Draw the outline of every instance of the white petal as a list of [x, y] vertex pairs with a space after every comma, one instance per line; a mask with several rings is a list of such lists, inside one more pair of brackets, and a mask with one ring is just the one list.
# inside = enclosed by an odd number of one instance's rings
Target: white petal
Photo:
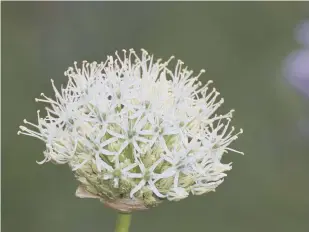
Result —
[[115, 132], [111, 130], [107, 129], [107, 132], [111, 135], [120, 139], [124, 139], [127, 138], [123, 135]]
[[134, 178], [132, 179], [137, 178], [143, 178], [143, 174], [141, 173], [126, 173], [126, 176], [129, 178]]
[[104, 149], [100, 149], [100, 152], [105, 155], [110, 156], [116, 155], [117, 153], [116, 152], [112, 152], [108, 150]]
[[122, 169], [122, 172], [127, 172], [132, 169], [136, 167], [137, 166], [139, 165], [135, 163], [133, 164], [131, 164], [126, 167]]
[[136, 141], [134, 139], [133, 144], [134, 147], [138, 153], [143, 154], [144, 153], [138, 145]]
[[143, 179], [139, 182], [139, 184], [134, 187], [131, 191], [130, 194], [130, 198], [133, 198], [135, 193], [139, 191], [143, 186], [145, 186], [146, 181]]
[[109, 139], [104, 141], [101, 143], [100, 144], [101, 148], [104, 148], [105, 146], [117, 141], [118, 141], [118, 138], [117, 137], [113, 137]]
[[157, 188], [156, 187], [153, 181], [149, 180], [151, 181], [148, 181], [149, 187], [155, 195], [161, 198], [165, 198], [167, 196], [162, 194], [161, 194]]
[[130, 143], [126, 140], [127, 141], [124, 141], [119, 150], [117, 153], [119, 156], [123, 151], [128, 145]]

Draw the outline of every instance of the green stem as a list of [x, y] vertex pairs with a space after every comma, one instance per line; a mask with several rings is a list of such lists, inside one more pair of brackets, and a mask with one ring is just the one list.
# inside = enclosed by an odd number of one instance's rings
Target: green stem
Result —
[[116, 223], [116, 227], [115, 232], [128, 232], [129, 230], [131, 219], [131, 214], [129, 213], [118, 213], [118, 215]]

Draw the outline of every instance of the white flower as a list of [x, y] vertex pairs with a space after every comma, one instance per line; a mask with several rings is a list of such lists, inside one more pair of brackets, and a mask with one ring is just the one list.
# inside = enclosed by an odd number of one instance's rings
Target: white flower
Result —
[[132, 173], [128, 174], [129, 179], [130, 178], [136, 178], [140, 179], [139, 183], [132, 189], [130, 193], [130, 197], [133, 198], [134, 194], [144, 187], [147, 183], [149, 189], [157, 196], [161, 198], [167, 197], [165, 195], [161, 194], [155, 185], [155, 182], [161, 178], [161, 174], [158, 174], [154, 172], [157, 167], [163, 160], [163, 158], [159, 158], [151, 167], [147, 168], [144, 165], [138, 158], [136, 161], [140, 169], [140, 173]]
[[187, 197], [189, 194], [184, 188], [178, 187], [173, 187], [173, 189], [172, 187], [168, 193], [167, 199], [171, 201], [178, 201]]
[[234, 128], [228, 129], [233, 110], [224, 115], [214, 114], [223, 102], [216, 89], [209, 90], [210, 80], [205, 86], [198, 80], [204, 69], [196, 77], [187, 67], [183, 68], [183, 61], [178, 61], [174, 70], [167, 69], [172, 57], [166, 62], [157, 61], [143, 49], [140, 58], [133, 49], [123, 52], [123, 59], [116, 53], [116, 57], [108, 56], [107, 61], [89, 63], [84, 61], [80, 69], [75, 62], [65, 73], [69, 80], [66, 86], [58, 90], [51, 81], [55, 94], [54, 99], [41, 94], [43, 98], [35, 100], [49, 104], [44, 119], [38, 114], [38, 126], [25, 120], [23, 122], [34, 129], [21, 126], [18, 133], [28, 135], [39, 139], [46, 143], [45, 158], [42, 163], [50, 161], [61, 164], [68, 163], [82, 185], [82, 189], [107, 201], [114, 199], [137, 199], [144, 202], [146, 207], [155, 205], [162, 199], [177, 201], [187, 197], [191, 193], [197, 195], [212, 191], [222, 183], [226, 171], [231, 170], [231, 164], [222, 164], [221, 159], [223, 154], [229, 151], [239, 152], [229, 147], [242, 131], [233, 135]]

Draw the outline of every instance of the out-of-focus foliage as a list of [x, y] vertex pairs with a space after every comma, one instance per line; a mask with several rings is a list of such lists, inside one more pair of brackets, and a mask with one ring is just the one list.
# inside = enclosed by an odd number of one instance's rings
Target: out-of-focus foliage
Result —
[[235, 146], [245, 152], [245, 156], [234, 154], [225, 156], [226, 161], [234, 161], [233, 169], [218, 190], [203, 197], [191, 197], [178, 203], [166, 204], [144, 213], [135, 213], [131, 230], [152, 232], [161, 231], [204, 231], [257, 232], [264, 231], [309, 232], [309, 171], [308, 167], [309, 159], [308, 131], [301, 122], [308, 118], [308, 99], [300, 95], [283, 77], [282, 66], [284, 58], [298, 46], [294, 39], [293, 29], [306, 15], [306, 3], [236, 2], [171, 3], [123, 2], [34, 2], [30, 3], [6, 2], [2, 5], [2, 219], [2, 231], [9, 232], [26, 231], [39, 232], [69, 231], [80, 232], [113, 231], [115, 213], [95, 200], [80, 200], [73, 195], [78, 184], [67, 167], [48, 164], [39, 167], [34, 161], [42, 159], [43, 143], [30, 138], [17, 136], [18, 127], [24, 118], [36, 120], [36, 108], [44, 109], [44, 105], [38, 105], [33, 100], [42, 92], [52, 96], [50, 78], [54, 79], [58, 86], [66, 82], [62, 72], [76, 60], [104, 60], [106, 56], [124, 48], [144, 48], [158, 57], [166, 59], [172, 54], [181, 59], [196, 72], [203, 68], [207, 68], [202, 81], [212, 79], [226, 101], [223, 107], [236, 109], [234, 124], [245, 131]]

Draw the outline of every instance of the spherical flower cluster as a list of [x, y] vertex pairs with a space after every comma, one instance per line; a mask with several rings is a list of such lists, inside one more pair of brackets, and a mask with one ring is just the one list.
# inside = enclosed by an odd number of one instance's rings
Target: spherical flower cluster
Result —
[[226, 171], [231, 170], [231, 164], [221, 164], [222, 155], [229, 151], [236, 151], [229, 147], [230, 143], [236, 139], [239, 133], [233, 134], [234, 128], [229, 126], [232, 115], [232, 110], [223, 116], [215, 113], [224, 100], [217, 100], [220, 94], [214, 89], [209, 89], [210, 80], [204, 87], [198, 79], [203, 70], [196, 76], [192, 76], [193, 72], [183, 67], [183, 62], [179, 60], [172, 71], [167, 67], [172, 57], [167, 62], [157, 61], [143, 49], [140, 58], [132, 48], [129, 52], [123, 51], [123, 59], [116, 53], [116, 57], [108, 56], [105, 63], [89, 63], [84, 61], [80, 69], [76, 63], [64, 73], [68, 78], [67, 87], [57, 90], [52, 80], [52, 84], [55, 94], [55, 100], [42, 94], [42, 98], [35, 101], [47, 103], [46, 116], [42, 118], [38, 112], [38, 125], [23, 120], [31, 129], [21, 125], [19, 133], [37, 138], [46, 143], [45, 158], [41, 163], [51, 161], [58, 164], [68, 164], [81, 184], [76, 193], [81, 197], [98, 197], [108, 205], [122, 211], [128, 211], [155, 206], [163, 200], [176, 201], [186, 198], [189, 194], [200, 195], [215, 190], [222, 182]]

